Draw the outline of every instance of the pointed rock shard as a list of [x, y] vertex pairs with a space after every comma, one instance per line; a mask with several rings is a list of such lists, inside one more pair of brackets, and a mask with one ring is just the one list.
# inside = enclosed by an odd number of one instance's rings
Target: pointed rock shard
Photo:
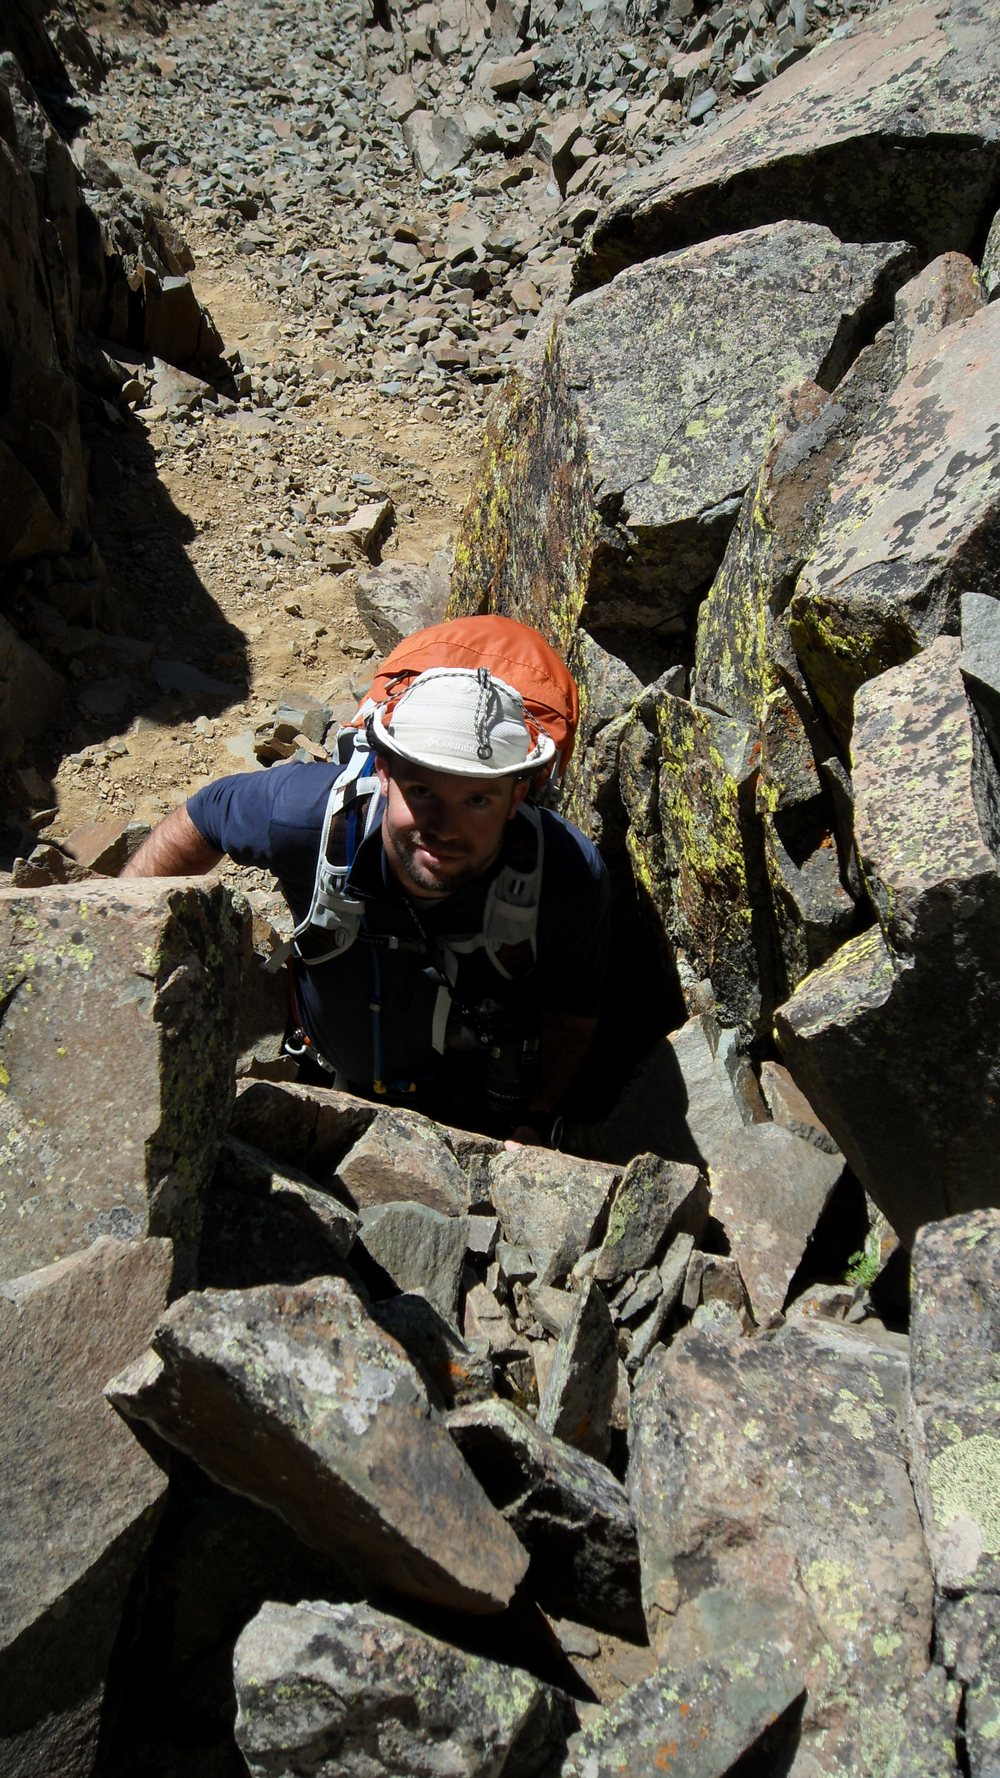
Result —
[[464, 1457], [531, 1556], [528, 1587], [546, 1611], [644, 1640], [635, 1531], [625, 1490], [603, 1464], [551, 1436], [511, 1403], [495, 1399], [457, 1409], [447, 1417], [447, 1425]]
[[1000, 151], [990, 124], [1000, 65], [996, 0], [977, 0], [959, 11], [926, 4], [890, 4], [786, 70], [757, 94], [751, 107], [734, 107], [710, 135], [687, 138], [664, 159], [625, 179], [586, 243], [576, 269], [577, 289], [591, 289], [635, 261], [731, 229], [769, 221], [776, 215], [809, 215], [846, 240], [887, 239], [902, 235], [918, 244], [923, 256], [974, 247], [990, 223]]
[[0, 1033], [0, 1162], [8, 1183], [6, 1210], [0, 1207], [0, 1275], [16, 1276], [108, 1234], [127, 1239], [150, 1233], [174, 1237], [178, 1274], [190, 1278], [202, 1212], [201, 1193], [210, 1176], [231, 1097], [243, 918], [223, 886], [171, 879], [142, 881], [92, 881], [45, 889], [0, 891], [0, 967], [5, 1005]]
[[591, 1275], [610, 1292], [622, 1283], [628, 1274], [655, 1265], [675, 1236], [683, 1232], [699, 1238], [709, 1215], [708, 1192], [699, 1169], [693, 1165], [662, 1159], [659, 1155], [643, 1154], [629, 1162], [612, 1204], [607, 1231]]
[[559, 1337], [554, 1358], [539, 1405], [538, 1426], [585, 1453], [604, 1462], [610, 1449], [611, 1419], [618, 1383], [618, 1354], [615, 1328], [600, 1286], [591, 1280], [585, 1285], [575, 1303], [573, 1313]]
[[560, 1756], [575, 1715], [569, 1699], [530, 1674], [457, 1649], [365, 1604], [335, 1605], [318, 1602], [291, 1606], [267, 1602], [236, 1645], [234, 1672], [238, 1708], [236, 1738], [253, 1778], [287, 1778], [306, 1769], [317, 1778], [397, 1778], [400, 1773], [447, 1773], [449, 1778], [486, 1778], [502, 1772], [534, 1774]]
[[3, 1454], [0, 1475], [0, 1764], [7, 1773], [59, 1773], [61, 1778], [87, 1778], [94, 1769], [104, 1684], [124, 1605], [149, 1541], [167, 1484], [164, 1475], [102, 1398], [108, 1376], [142, 1352], [166, 1303], [173, 1257], [167, 1240], [123, 1242], [103, 1237], [85, 1251], [0, 1286], [0, 1400], [3, 1404]]
[[745, 1646], [748, 1600], [758, 1597], [763, 1616], [791, 1636], [807, 1696], [800, 1747], [817, 1772], [848, 1775], [869, 1768], [865, 1723], [877, 1711], [881, 1746], [891, 1749], [907, 1721], [911, 1684], [926, 1670], [931, 1618], [931, 1577], [908, 1474], [903, 1429], [907, 1378], [906, 1341], [814, 1321], [735, 1341], [701, 1328], [688, 1331], [647, 1360], [633, 1399], [633, 1443], [628, 1482], [639, 1538], [647, 1619], [662, 1665], [669, 1669]]
[[330, 1277], [293, 1288], [276, 1286], [244, 1291], [192, 1293], [172, 1307], [155, 1332], [158, 1372], [117, 1379], [110, 1397], [125, 1415], [147, 1423], [198, 1461], [215, 1479], [279, 1513], [307, 1542], [334, 1555], [367, 1582], [437, 1604], [477, 1613], [503, 1610], [526, 1569], [528, 1559], [431, 1413], [422, 1383], [400, 1347], [369, 1318], [348, 1285]]
[[728, 1137], [710, 1173], [712, 1215], [724, 1228], [732, 1255], [738, 1263], [756, 1321], [761, 1326], [782, 1310], [789, 1286], [819, 1220], [844, 1170], [843, 1157], [826, 1154], [776, 1124], [759, 1124]]

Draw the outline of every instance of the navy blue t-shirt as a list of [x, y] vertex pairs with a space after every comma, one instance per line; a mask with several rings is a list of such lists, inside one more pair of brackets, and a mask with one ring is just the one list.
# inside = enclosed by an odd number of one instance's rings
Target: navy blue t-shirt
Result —
[[[413, 950], [391, 950], [357, 941], [342, 955], [310, 968], [297, 963], [297, 991], [303, 1024], [327, 1060], [358, 1090], [368, 1091], [379, 1076], [394, 1089], [415, 1080], [424, 1088], [456, 1074], [456, 1055], [435, 1053], [431, 1035], [439, 986], [422, 934], [430, 940], [480, 933], [488, 885], [503, 863], [503, 853], [488, 873], [442, 901], [410, 900], [390, 870], [378, 829], [360, 847], [350, 871], [350, 887], [365, 898], [365, 926], [373, 935], [396, 935], [415, 945]], [[578, 829], [550, 811], [542, 810], [543, 870], [538, 912], [536, 965], [525, 978], [507, 984], [481, 952], [461, 962], [457, 998], [474, 1001], [488, 995], [504, 1009], [503, 1017], [530, 1028], [545, 1009], [586, 1017], [597, 1015], [606, 965], [609, 892], [605, 867], [595, 847]], [[278, 880], [297, 925], [306, 916], [311, 901], [322, 825], [329, 793], [342, 768], [337, 763], [290, 763], [222, 778], [191, 796], [187, 811], [205, 841], [241, 863], [269, 869]]]

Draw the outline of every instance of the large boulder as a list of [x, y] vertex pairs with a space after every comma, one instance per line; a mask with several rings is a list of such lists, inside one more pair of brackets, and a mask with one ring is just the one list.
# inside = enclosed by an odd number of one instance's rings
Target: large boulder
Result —
[[994, 304], [938, 334], [893, 391], [869, 431], [863, 435], [838, 472], [814, 552], [804, 568], [790, 606], [789, 622], [796, 649], [816, 694], [842, 738], [850, 736], [853, 697], [860, 683], [917, 652], [941, 633], [958, 629], [961, 594], [968, 589], [1000, 596], [997, 543], [1000, 538], [1000, 495], [995, 470], [1000, 437], [1000, 306]]
[[815, 1322], [740, 1342], [710, 1329], [693, 1328], [648, 1359], [634, 1394], [629, 1489], [637, 1522], [647, 1622], [662, 1666], [673, 1670], [755, 1644], [792, 1645], [807, 1693], [800, 1747], [803, 1772], [882, 1778], [907, 1720], [911, 1685], [927, 1669], [932, 1596], [931, 1577], [908, 1474], [904, 1426], [907, 1384], [905, 1342], [881, 1344], [856, 1331]]
[[191, 1454], [212, 1477], [279, 1513], [309, 1544], [336, 1557], [367, 1584], [477, 1614], [503, 1609], [527, 1568], [527, 1557], [431, 1413], [423, 1383], [400, 1347], [369, 1318], [352, 1289], [342, 1280], [327, 1277], [298, 1286], [192, 1293], [175, 1304], [156, 1329], [153, 1343], [160, 1362], [149, 1357], [117, 1380], [110, 1396], [125, 1415], [153, 1426], [161, 1436]]
[[[890, 310], [891, 294], [912, 260], [906, 244], [846, 246], [824, 228], [794, 221], [730, 235], [631, 268], [609, 286], [570, 305], [549, 352], [523, 371], [493, 420], [458, 546], [452, 592], [453, 608], [514, 610], [568, 648], [578, 621], [594, 632], [653, 629], [659, 637], [686, 630], [689, 612], [715, 571], [764, 440], [778, 393], [789, 382], [822, 374], [836, 380], [849, 361], [859, 330]], [[512, 513], [519, 532], [541, 503], [541, 527], [533, 545], [508, 534]], [[505, 463], [504, 513], [492, 499], [499, 461]], [[557, 586], [545, 585], [540, 570], [556, 567]], [[562, 473], [547, 474], [554, 448]], [[525, 407], [536, 417], [525, 429]]]
[[178, 1278], [191, 1277], [203, 1207], [231, 1095], [244, 912], [222, 885], [163, 879], [140, 882], [94, 881], [44, 889], [0, 890], [0, 975], [4, 1012], [0, 1033], [0, 1145], [7, 1185], [0, 1207], [0, 1275], [11, 1277], [62, 1256], [106, 1233], [126, 1240], [150, 1233], [174, 1238]]
[[129, 1597], [166, 1492], [166, 1478], [102, 1397], [104, 1386], [116, 1370], [141, 1354], [166, 1304], [171, 1268], [170, 1242], [153, 1238], [127, 1244], [103, 1237], [87, 1250], [0, 1285], [0, 1399], [3, 1403], [3, 1457], [0, 1479], [0, 1770], [10, 1775], [56, 1773], [62, 1778], [88, 1778], [94, 1769], [108, 1669]]
[[317, 1778], [391, 1778], [403, 1772], [449, 1773], [449, 1778], [487, 1778], [498, 1772], [533, 1774], [561, 1752], [575, 1713], [569, 1700], [528, 1673], [462, 1651], [368, 1605], [330, 1605], [320, 1602], [290, 1606], [268, 1603], [242, 1634], [236, 1649], [237, 1741], [253, 1778], [287, 1778], [306, 1769]]

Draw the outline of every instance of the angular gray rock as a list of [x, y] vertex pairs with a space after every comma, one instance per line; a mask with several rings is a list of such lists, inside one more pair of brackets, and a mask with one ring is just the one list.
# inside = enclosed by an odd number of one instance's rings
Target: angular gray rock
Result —
[[986, 592], [964, 592], [961, 601], [961, 630], [963, 649], [960, 664], [964, 681], [981, 720], [995, 758], [1000, 759], [1000, 602]]
[[115, 1381], [110, 1397], [123, 1414], [146, 1423], [194, 1457], [214, 1478], [279, 1513], [309, 1543], [334, 1555], [364, 1580], [436, 1604], [481, 1614], [505, 1607], [527, 1566], [527, 1557], [489, 1503], [441, 1426], [432, 1419], [422, 1383], [400, 1347], [371, 1320], [346, 1282], [322, 1278], [296, 1288], [274, 1286], [245, 1291], [192, 1293], [174, 1305], [158, 1326], [153, 1342], [160, 1361], [145, 1361]]
[[[1000, 1095], [1000, 1025], [994, 997], [981, 992], [1000, 970], [1000, 787], [992, 758], [967, 699], [959, 670], [960, 642], [944, 636], [909, 661], [861, 688], [857, 696], [854, 746], [857, 844], [863, 870], [881, 925], [849, 942], [807, 979], [776, 1014], [776, 1034], [791, 1072], [825, 1122], [854, 1171], [907, 1247], [921, 1224], [994, 1202]], [[923, 769], [930, 750], [936, 763], [932, 774]]]
[[14, 1277], [105, 1235], [132, 1239], [148, 1233], [172, 1236], [179, 1279], [191, 1279], [202, 1206], [232, 1094], [240, 955], [246, 932], [243, 915], [226, 888], [179, 880], [79, 883], [51, 889], [0, 891], [0, 960], [5, 1005], [0, 1034], [0, 1149], [9, 1191], [0, 1213], [0, 1274]]
[[625, 1490], [603, 1464], [550, 1435], [512, 1403], [496, 1399], [456, 1409], [445, 1421], [463, 1456], [530, 1555], [530, 1566], [526, 1586], [547, 1612], [612, 1630], [639, 1641], [645, 1638], [639, 1586], [639, 1566], [634, 1524]]
[[776, 1124], [760, 1124], [729, 1136], [709, 1172], [712, 1216], [724, 1229], [732, 1256], [738, 1263], [756, 1321], [761, 1325], [782, 1311], [791, 1282], [820, 1219], [844, 1171], [843, 1156], [827, 1154]]
[[367, 1605], [329, 1605], [317, 1601], [293, 1606], [267, 1603], [237, 1641], [234, 1666], [238, 1710], [235, 1736], [253, 1778], [290, 1778], [306, 1769], [317, 1778], [388, 1778], [416, 1772], [448, 1778], [489, 1778], [502, 1771], [532, 1774], [562, 1750], [573, 1715], [571, 1701], [531, 1675], [461, 1651]]
[[3, 1403], [3, 1452], [0, 1481], [0, 1769], [9, 1774], [59, 1773], [61, 1778], [88, 1778], [96, 1760], [104, 1689], [123, 1614], [166, 1494], [166, 1476], [103, 1400], [107, 1378], [142, 1352], [167, 1301], [172, 1255], [166, 1239], [119, 1241], [104, 1237], [85, 1250], [0, 1286], [0, 1399]]
[[816, 548], [802, 572], [788, 614], [795, 647], [815, 693], [842, 739], [850, 737], [853, 695], [864, 682], [958, 626], [960, 598], [963, 591], [1000, 592], [993, 541], [1000, 533], [1000, 496], [992, 470], [1000, 436], [1000, 307], [994, 304], [939, 334], [891, 393], [870, 430], [860, 438], [835, 478]]
[[760, 1068], [760, 1082], [762, 1093], [773, 1121], [801, 1139], [831, 1155], [839, 1152], [834, 1141], [787, 1070], [779, 1063], [765, 1059]]
[[614, 1197], [605, 1236], [590, 1275], [611, 1292], [632, 1272], [655, 1265], [677, 1234], [686, 1233], [700, 1238], [709, 1215], [708, 1191], [699, 1169], [693, 1165], [664, 1160], [658, 1155], [644, 1154], [629, 1162]]
[[453, 1324], [457, 1317], [459, 1293], [467, 1240], [467, 1219], [463, 1216], [447, 1216], [420, 1203], [391, 1202], [374, 1205], [361, 1212], [361, 1242], [367, 1252], [387, 1273], [400, 1292], [418, 1290]]
[[403, 124], [403, 139], [415, 163], [425, 177], [432, 179], [442, 178], [462, 164], [471, 150], [472, 144], [460, 115], [437, 113], [424, 109], [417, 109], [409, 113]]
[[712, 1014], [698, 1012], [644, 1056], [603, 1124], [588, 1130], [588, 1140], [599, 1153], [616, 1156], [627, 1144], [631, 1155], [644, 1148], [678, 1162], [712, 1165], [729, 1133], [738, 1133], [750, 1123], [766, 1120], [767, 1112], [737, 1029], [723, 1028]]
[[337, 1177], [341, 1187], [360, 1209], [408, 1199], [445, 1215], [462, 1215], [469, 1207], [469, 1185], [442, 1131], [417, 1113], [385, 1108], [377, 1111], [368, 1126], [338, 1163]]
[[493, 1155], [488, 1166], [489, 1187], [505, 1238], [530, 1252], [539, 1283], [561, 1283], [588, 1246], [619, 1174], [613, 1167], [535, 1148]]
[[[815, 1322], [740, 1341], [703, 1329], [690, 1329], [647, 1361], [634, 1394], [629, 1487], [639, 1538], [647, 1622], [662, 1664], [672, 1669], [758, 1641], [791, 1641], [807, 1693], [799, 1755], [816, 1774], [882, 1773], [907, 1721], [910, 1687], [928, 1667], [932, 1581], [908, 1475], [904, 1432], [907, 1372], [905, 1343]], [[751, 1611], [760, 1624], [749, 1634]]]
[[259, 1080], [240, 1082], [229, 1121], [229, 1134], [281, 1161], [291, 1162], [323, 1186], [333, 1186], [337, 1164], [371, 1124], [375, 1115], [371, 1103], [335, 1090]]
[[836, 375], [866, 309], [880, 301], [886, 307], [911, 258], [904, 245], [845, 247], [823, 228], [791, 221], [714, 240], [629, 269], [606, 287], [570, 305], [561, 327], [562, 365], [576, 399], [589, 448], [595, 503], [603, 534], [595, 556], [586, 611], [588, 628], [662, 626], [683, 614], [711, 578], [721, 558], [745, 486], [751, 480], [779, 391], [789, 381]]

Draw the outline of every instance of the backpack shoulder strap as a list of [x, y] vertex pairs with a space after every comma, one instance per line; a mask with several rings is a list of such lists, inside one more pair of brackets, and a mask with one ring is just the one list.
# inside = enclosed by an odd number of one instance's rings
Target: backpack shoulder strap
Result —
[[500, 975], [506, 980], [516, 980], [533, 968], [536, 960], [538, 910], [542, 878], [544, 847], [542, 820], [539, 810], [526, 802], [521, 804], [507, 840], [504, 864], [492, 882], [487, 895], [481, 933], [466, 939], [444, 941], [447, 949], [457, 955], [483, 949]]
[[363, 900], [348, 890], [348, 875], [359, 845], [376, 827], [381, 811], [380, 785], [374, 769], [374, 757], [363, 747], [356, 748], [346, 767], [332, 786], [325, 811], [311, 901], [305, 919], [296, 927], [293, 936], [294, 950], [305, 963], [316, 965], [342, 954], [358, 937], [364, 909]]

